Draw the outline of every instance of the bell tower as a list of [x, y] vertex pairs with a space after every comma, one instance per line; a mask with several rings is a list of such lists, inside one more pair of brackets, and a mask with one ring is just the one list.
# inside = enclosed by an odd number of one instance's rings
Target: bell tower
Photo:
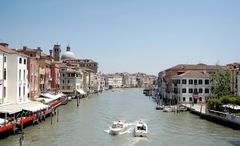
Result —
[[55, 44], [53, 48], [53, 55], [54, 61], [61, 61], [61, 46], [57, 44]]

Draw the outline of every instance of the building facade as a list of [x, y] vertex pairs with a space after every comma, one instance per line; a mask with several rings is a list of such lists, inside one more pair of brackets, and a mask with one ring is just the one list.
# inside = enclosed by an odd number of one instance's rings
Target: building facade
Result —
[[8, 103], [24, 103], [28, 101], [29, 101], [28, 95], [29, 91], [28, 86], [29, 88], [28, 81], [28, 76], [27, 61], [28, 59], [26, 55], [21, 54], [16, 51], [12, 50], [8, 48], [8, 44], [0, 44], [0, 49], [3, 59], [3, 63], [2, 67], [3, 71], [3, 87], [2, 85], [3, 90], [2, 91], [4, 96], [2, 98], [1, 104]]
[[211, 90], [209, 74], [207, 73], [202, 72], [198, 71], [188, 71], [180, 75], [178, 75], [172, 78], [173, 84], [173, 93], [177, 99], [179, 103], [192, 103], [205, 102], [206, 97], [211, 95]]
[[122, 82], [123, 80], [122, 76], [115, 74], [111, 75], [108, 75], [108, 84], [109, 88], [119, 88], [123, 86]]
[[158, 84], [160, 95], [164, 97], [169, 97], [173, 91], [172, 84], [173, 86], [172, 78], [175, 76], [180, 75], [188, 71], [197, 71], [207, 73], [210, 75], [212, 74], [226, 69], [226, 67], [224, 66], [215, 65], [197, 64], [180, 64], [166, 70], [159, 72], [158, 77]]
[[83, 75], [82, 71], [78, 68], [71, 68], [65, 65], [61, 65], [60, 68], [60, 88], [63, 93], [69, 95], [73, 96], [75, 94], [81, 90], [83, 90]]

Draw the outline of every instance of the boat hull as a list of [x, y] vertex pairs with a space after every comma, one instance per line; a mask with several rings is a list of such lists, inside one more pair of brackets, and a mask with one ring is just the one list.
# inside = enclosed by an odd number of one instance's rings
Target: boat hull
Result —
[[135, 137], [147, 137], [147, 132], [145, 131], [135, 130], [134, 133]]

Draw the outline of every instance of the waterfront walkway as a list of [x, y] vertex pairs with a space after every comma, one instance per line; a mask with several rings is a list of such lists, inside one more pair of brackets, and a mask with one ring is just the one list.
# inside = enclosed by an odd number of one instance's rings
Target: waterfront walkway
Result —
[[194, 111], [200, 114], [206, 114], [206, 105], [204, 104], [184, 104], [184, 106], [186, 106], [189, 110]]

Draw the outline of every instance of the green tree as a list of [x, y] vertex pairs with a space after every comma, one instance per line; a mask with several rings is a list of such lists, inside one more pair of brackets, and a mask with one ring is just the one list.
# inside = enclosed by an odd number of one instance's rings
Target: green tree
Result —
[[213, 88], [212, 87], [212, 92], [219, 97], [224, 96], [230, 95], [231, 81], [231, 71], [229, 70], [224, 71], [218, 72], [216, 73], [211, 76]]

